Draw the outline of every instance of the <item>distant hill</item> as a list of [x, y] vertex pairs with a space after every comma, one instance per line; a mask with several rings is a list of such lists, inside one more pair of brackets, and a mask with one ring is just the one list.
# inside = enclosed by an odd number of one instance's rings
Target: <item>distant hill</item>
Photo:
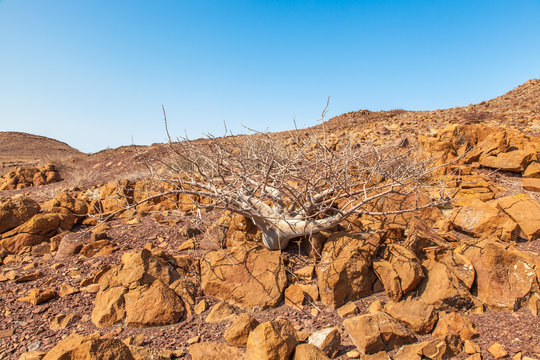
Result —
[[35, 164], [42, 162], [48, 162], [54, 159], [67, 158], [78, 155], [82, 155], [83, 153], [63, 142], [42, 136], [19, 132], [0, 132], [0, 167], [4, 169], [16, 166]]
[[[345, 113], [330, 119], [324, 123], [327, 132], [365, 131], [371, 129], [371, 133], [376, 139], [388, 131], [394, 132], [394, 137], [404, 133], [413, 134], [425, 134], [448, 125], [458, 123], [481, 123], [492, 126], [499, 126], [516, 129], [529, 133], [536, 134], [540, 133], [540, 79], [531, 79], [518, 87], [496, 98], [473, 105], [442, 109], [423, 111], [408, 111], [400, 109], [385, 111], [376, 111], [362, 110]], [[320, 124], [313, 128], [321, 128]]]

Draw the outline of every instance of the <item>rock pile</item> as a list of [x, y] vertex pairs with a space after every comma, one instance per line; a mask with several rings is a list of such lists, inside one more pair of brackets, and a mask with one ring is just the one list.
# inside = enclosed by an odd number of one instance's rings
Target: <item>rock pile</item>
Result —
[[21, 189], [32, 186], [36, 187], [60, 181], [62, 180], [54, 165], [48, 164], [37, 167], [19, 167], [10, 171], [1, 178], [0, 179], [0, 190], [6, 190]]

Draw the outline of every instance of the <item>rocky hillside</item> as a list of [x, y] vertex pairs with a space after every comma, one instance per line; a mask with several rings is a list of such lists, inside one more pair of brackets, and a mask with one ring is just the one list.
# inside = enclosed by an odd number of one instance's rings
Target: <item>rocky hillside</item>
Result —
[[[303, 153], [303, 158], [283, 158], [265, 171], [262, 179], [280, 175], [281, 183], [275, 181], [250, 193], [244, 205], [297, 217], [303, 212], [291, 206], [305, 187], [315, 189], [319, 174], [342, 174], [321, 185], [323, 192], [308, 192], [312, 206], [323, 203], [309, 220], [313, 222], [333, 217], [388, 188], [386, 196], [367, 202], [338, 225], [291, 240], [286, 248], [273, 251], [262, 245], [266, 229], [248, 211], [226, 212], [212, 196], [212, 191], [234, 191], [225, 178], [244, 166], [250, 173], [256, 170], [248, 160], [232, 166], [225, 160], [228, 153], [239, 156], [243, 143], [257, 142], [249, 135], [227, 140], [206, 156], [221, 155], [219, 164], [230, 166], [222, 179], [189, 172], [169, 174], [159, 159], [170, 165], [166, 146], [126, 147], [71, 158], [54, 167], [20, 168], [7, 180], [11, 185], [0, 190], [0, 358], [11, 359], [306, 359], [433, 359], [540, 359], [540, 136], [536, 133], [539, 119], [540, 81], [532, 80], [499, 98], [466, 107], [422, 112], [395, 111], [347, 113], [290, 137], [290, 133], [272, 134], [285, 154]], [[374, 145], [353, 164], [342, 157], [367, 144]], [[251, 147], [267, 163], [271, 151], [262, 147]], [[215, 182], [201, 194], [193, 181]], [[304, 164], [343, 165], [332, 170], [316, 167], [311, 169]], [[295, 160], [288, 173], [279, 169], [288, 160]], [[201, 149], [210, 144], [199, 141], [191, 149]], [[319, 161], [312, 156], [322, 149], [325, 158]], [[148, 165], [155, 171], [152, 178], [145, 170]], [[237, 187], [252, 183], [236, 179]], [[354, 181], [364, 186], [345, 188]], [[404, 183], [412, 175], [418, 182]], [[254, 201], [267, 193], [266, 201]], [[297, 177], [305, 170], [309, 178]], [[286, 190], [275, 194], [279, 185]]]
[[1, 175], [11, 168], [24, 165], [35, 165], [39, 163], [54, 161], [61, 159], [69, 158], [83, 154], [65, 143], [46, 137], [20, 132], [0, 132], [0, 167]]

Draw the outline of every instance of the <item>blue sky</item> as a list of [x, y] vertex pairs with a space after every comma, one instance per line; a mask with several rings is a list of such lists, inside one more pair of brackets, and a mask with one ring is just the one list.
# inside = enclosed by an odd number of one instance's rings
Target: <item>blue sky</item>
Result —
[[331, 96], [329, 117], [360, 109], [381, 110], [400, 108], [415, 110], [444, 108], [475, 103], [501, 95], [529, 79], [540, 77], [540, 1], [382, 1], [222, 1], [0, 0], [0, 131], [23, 131], [59, 139], [87, 153], [131, 143], [148, 144], [165, 140], [160, 104], [165, 105], [172, 134], [199, 137], [205, 133], [222, 134], [224, 120], [234, 132], [241, 132], [244, 125], [260, 130], [276, 131], [293, 128], [293, 117], [301, 127], [316, 124], [327, 97]]

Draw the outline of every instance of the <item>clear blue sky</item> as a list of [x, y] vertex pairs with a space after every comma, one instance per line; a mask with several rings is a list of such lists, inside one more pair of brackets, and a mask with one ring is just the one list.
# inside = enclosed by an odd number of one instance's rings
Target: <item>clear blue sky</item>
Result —
[[165, 133], [161, 117], [161, 104], [165, 104], [172, 133], [196, 138], [207, 132], [222, 134], [224, 121], [236, 133], [245, 125], [261, 130], [282, 130], [292, 128], [294, 116], [301, 127], [315, 125], [327, 97], [331, 97], [329, 116], [360, 109], [436, 109], [476, 103], [499, 95], [532, 78], [540, 78], [540, 0], [497, 1], [280, 1], [52, 0], [0, 0], [0, 131], [23, 131], [60, 139], [87, 153], [131, 143], [146, 144], [165, 141]]

